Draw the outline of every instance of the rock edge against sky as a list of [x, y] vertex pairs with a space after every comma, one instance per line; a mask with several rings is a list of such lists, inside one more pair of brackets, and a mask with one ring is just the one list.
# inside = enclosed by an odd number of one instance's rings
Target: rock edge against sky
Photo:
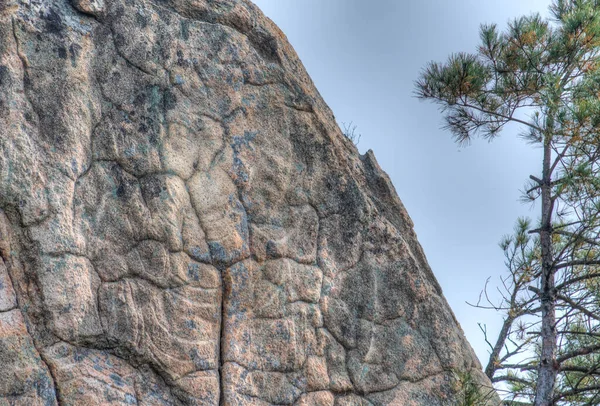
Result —
[[5, 372], [0, 377], [0, 405], [320, 405], [327, 406], [400, 405], [452, 405], [456, 399], [456, 375], [467, 372], [488, 384], [427, 263], [408, 216], [391, 183], [370, 152], [361, 156], [340, 130], [285, 37], [251, 2], [240, 0], [6, 0], [0, 4], [0, 360]]

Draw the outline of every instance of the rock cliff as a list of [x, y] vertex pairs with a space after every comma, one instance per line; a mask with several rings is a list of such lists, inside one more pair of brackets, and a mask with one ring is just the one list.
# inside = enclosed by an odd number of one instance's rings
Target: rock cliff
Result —
[[342, 406], [391, 405], [453, 405], [457, 398], [456, 373], [470, 371], [483, 383], [480, 366], [446, 302], [419, 246], [409, 217], [388, 178], [370, 152], [363, 156], [345, 139], [284, 35], [248, 0], [0, 0], [0, 405], [299, 405]]

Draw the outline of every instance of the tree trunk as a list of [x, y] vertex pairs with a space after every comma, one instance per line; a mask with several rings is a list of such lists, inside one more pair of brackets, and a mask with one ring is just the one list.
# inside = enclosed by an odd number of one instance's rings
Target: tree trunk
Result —
[[540, 234], [542, 268], [540, 292], [540, 299], [542, 315], [541, 337], [542, 342], [540, 362], [538, 372], [536, 395], [534, 406], [552, 406], [556, 378], [557, 374], [556, 351], [557, 340], [555, 306], [556, 302], [555, 281], [553, 264], [552, 241], [552, 221], [553, 203], [551, 197], [551, 175], [550, 171], [551, 153], [551, 136], [546, 136], [544, 142], [543, 173], [541, 189], [542, 211]]

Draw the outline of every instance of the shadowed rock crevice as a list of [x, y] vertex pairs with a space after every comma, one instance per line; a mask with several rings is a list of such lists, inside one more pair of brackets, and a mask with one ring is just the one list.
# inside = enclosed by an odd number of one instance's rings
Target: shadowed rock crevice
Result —
[[[10, 7], [0, 8], [0, 207], [11, 215], [2, 225], [0, 272], [0, 360], [12, 372], [11, 378], [0, 377], [0, 400], [27, 404], [312, 406], [405, 405], [444, 406], [455, 401], [454, 373], [481, 368], [446, 302], [416, 238], [411, 221], [386, 174], [379, 167], [371, 151], [362, 156], [344, 136], [282, 32], [248, 0], [10, 0]], [[13, 248], [7, 249], [5, 228], [17, 236]], [[489, 385], [480, 372], [473, 372], [483, 385]]]

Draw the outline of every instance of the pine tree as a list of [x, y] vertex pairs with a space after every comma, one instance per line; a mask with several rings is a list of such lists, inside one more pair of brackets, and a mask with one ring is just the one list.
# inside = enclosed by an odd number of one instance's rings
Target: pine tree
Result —
[[481, 26], [481, 44], [475, 54], [463, 53], [451, 55], [446, 63], [429, 63], [416, 83], [416, 93], [419, 98], [436, 102], [444, 115], [447, 127], [459, 143], [467, 143], [475, 136], [492, 139], [499, 135], [507, 123], [517, 123], [522, 129], [520, 135], [529, 142], [542, 148], [541, 174], [531, 177], [525, 191], [525, 198], [539, 203], [539, 217], [537, 226], [528, 232], [536, 235], [535, 246], [537, 270], [532, 273], [532, 283], [527, 286], [537, 304], [539, 319], [537, 364], [535, 370], [535, 406], [557, 405], [555, 394], [558, 374], [569, 361], [568, 354], [558, 355], [558, 327], [572, 309], [583, 315], [586, 306], [580, 307], [578, 293], [573, 291], [582, 281], [596, 278], [594, 267], [600, 263], [600, 253], [595, 249], [600, 227], [598, 220], [600, 209], [598, 171], [600, 136], [600, 0], [555, 0], [550, 7], [552, 19], [546, 21], [538, 14], [516, 18], [503, 33], [494, 25]]

